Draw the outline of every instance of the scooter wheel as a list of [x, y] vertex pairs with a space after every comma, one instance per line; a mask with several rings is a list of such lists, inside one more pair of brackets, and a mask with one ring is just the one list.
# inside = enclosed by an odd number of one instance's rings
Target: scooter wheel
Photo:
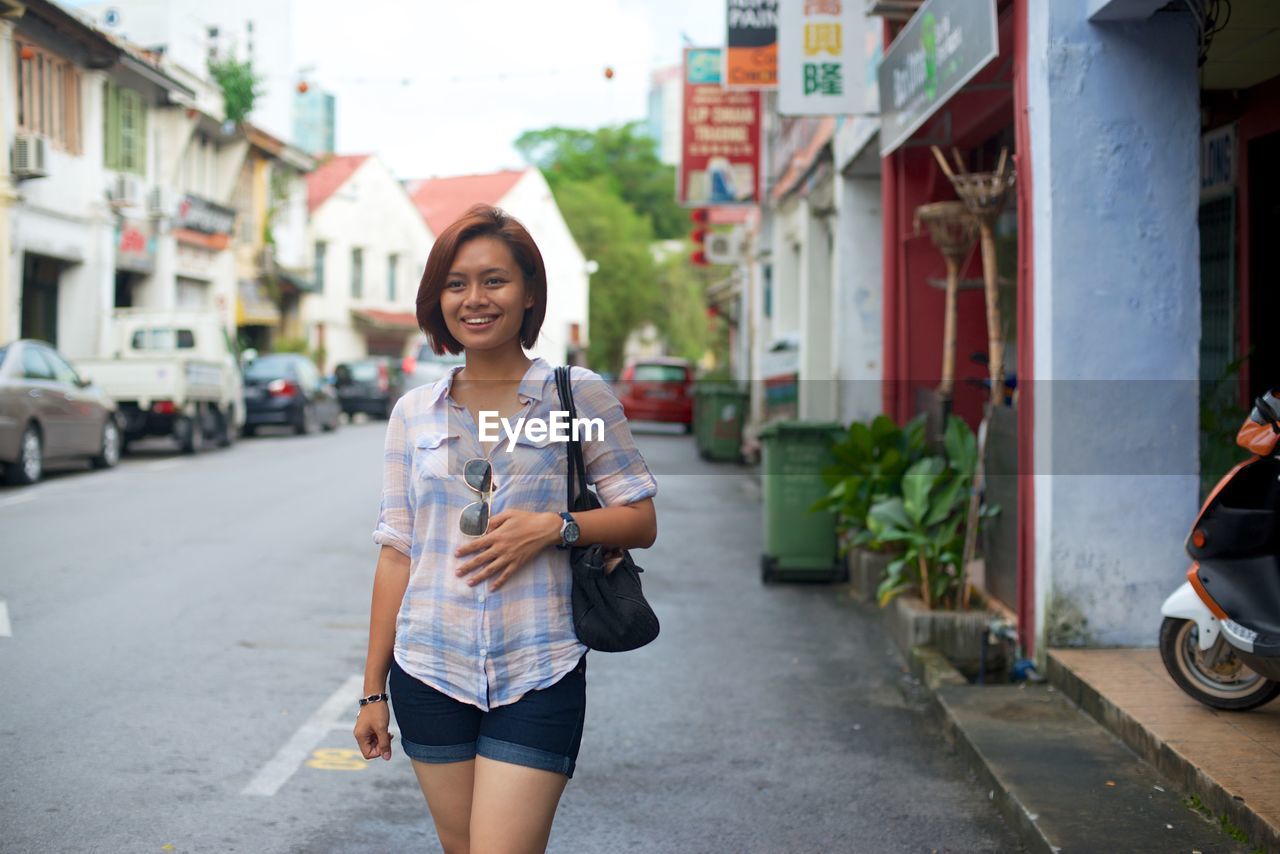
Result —
[[1162, 659], [1167, 671], [1176, 684], [1191, 697], [1208, 706], [1219, 710], [1244, 711], [1259, 707], [1280, 695], [1280, 683], [1264, 678], [1245, 665], [1228, 649], [1214, 668], [1205, 666], [1203, 654], [1198, 648], [1198, 630], [1195, 622], [1166, 616], [1161, 627], [1159, 645]]

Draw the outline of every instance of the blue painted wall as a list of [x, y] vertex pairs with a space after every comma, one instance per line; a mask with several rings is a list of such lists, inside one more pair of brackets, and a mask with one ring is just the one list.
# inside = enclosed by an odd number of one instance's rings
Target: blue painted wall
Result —
[[1159, 12], [1137, 23], [1090, 23], [1087, 0], [1028, 0], [1028, 95], [1034, 204], [1036, 599], [1040, 645], [1155, 645], [1161, 600], [1180, 583], [1189, 564], [1181, 545], [1197, 505], [1199, 295], [1197, 189], [1199, 127], [1195, 29], [1187, 12]]

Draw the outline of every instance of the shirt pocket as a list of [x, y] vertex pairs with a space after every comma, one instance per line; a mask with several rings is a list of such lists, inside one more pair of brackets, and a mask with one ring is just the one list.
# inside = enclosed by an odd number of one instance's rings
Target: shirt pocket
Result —
[[522, 430], [509, 454], [505, 443], [501, 448], [504, 459], [495, 465], [495, 470], [499, 464], [508, 477], [514, 476], [527, 484], [530, 478], [536, 478], [536, 483], [543, 486], [547, 480], [559, 479], [563, 488], [567, 471], [567, 443], [553, 440], [549, 435], [532, 439]]
[[418, 435], [414, 440], [413, 471], [415, 480], [445, 479], [452, 475], [451, 457], [456, 454], [455, 444], [449, 441], [453, 436], [443, 432], [426, 432]]

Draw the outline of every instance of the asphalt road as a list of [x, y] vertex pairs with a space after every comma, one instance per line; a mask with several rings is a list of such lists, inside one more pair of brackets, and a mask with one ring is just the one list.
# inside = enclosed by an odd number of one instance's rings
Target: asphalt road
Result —
[[[189, 458], [159, 444], [140, 448], [114, 471], [57, 471], [32, 488], [0, 488], [0, 618], [7, 609], [11, 636], [0, 636], [0, 852], [388, 852], [440, 850], [406, 757], [365, 764], [350, 735], [363, 663], [379, 489], [382, 425], [369, 421], [317, 436], [267, 435]], [[664, 630], [656, 644], [631, 654], [590, 656], [588, 718], [577, 772], [564, 797], [549, 848], [554, 852], [764, 852], [1017, 851], [1018, 844], [926, 714], [872, 610], [852, 604], [826, 585], [763, 587], [759, 582], [761, 504], [747, 468], [701, 463], [687, 437], [656, 431], [640, 434], [641, 447], [659, 480], [659, 542], [638, 558]]]

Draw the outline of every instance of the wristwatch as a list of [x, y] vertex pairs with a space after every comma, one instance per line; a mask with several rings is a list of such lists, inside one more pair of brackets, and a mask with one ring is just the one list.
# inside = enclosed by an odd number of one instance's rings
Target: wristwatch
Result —
[[580, 536], [580, 529], [578, 525], [571, 514], [567, 512], [561, 512], [560, 515], [563, 521], [560, 531], [561, 542], [555, 547], [562, 550], [567, 549], [576, 544]]

